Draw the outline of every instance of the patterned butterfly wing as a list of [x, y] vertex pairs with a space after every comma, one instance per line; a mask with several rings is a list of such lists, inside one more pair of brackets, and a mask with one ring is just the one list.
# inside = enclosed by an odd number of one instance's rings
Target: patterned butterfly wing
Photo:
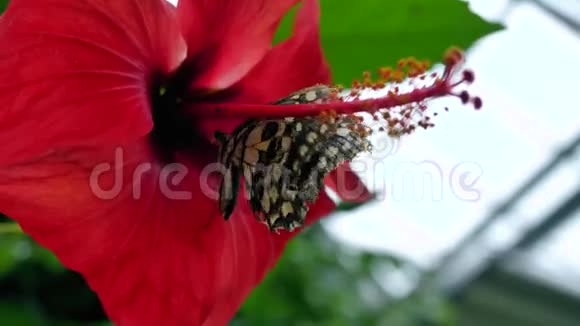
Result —
[[[229, 217], [235, 205], [239, 179], [239, 174], [243, 175], [250, 204], [257, 219], [267, 224], [272, 231], [280, 229], [292, 230], [303, 225], [305, 216], [308, 210], [308, 203], [313, 203], [322, 189], [324, 177], [342, 162], [351, 160], [359, 153], [369, 149], [370, 145], [365, 137], [351, 128], [353, 122], [347, 118], [330, 123], [318, 118], [308, 117], [304, 118], [289, 118], [277, 120], [249, 121], [238, 128], [229, 136], [221, 135], [220, 161], [224, 167], [224, 176], [220, 190], [220, 208], [225, 218]], [[331, 94], [329, 88], [322, 86], [316, 86], [292, 94], [275, 103], [281, 105], [322, 101]]]
[[222, 180], [219, 191], [219, 207], [226, 221], [234, 210], [238, 195], [240, 176], [241, 162], [244, 151], [244, 139], [252, 129], [252, 121], [248, 121], [237, 128], [230, 136], [220, 132], [216, 132], [215, 136], [216, 140], [220, 143], [220, 147], [218, 155], [218, 160], [220, 164], [222, 176]]
[[344, 161], [351, 160], [360, 152], [368, 149], [369, 143], [357, 133], [345, 127], [330, 127], [316, 118], [303, 118], [286, 121], [286, 128], [291, 130], [291, 142], [289, 150], [283, 157], [283, 161], [264, 167], [264, 178], [259, 178], [263, 184], [262, 188], [254, 182], [254, 196], [260, 196], [260, 205], [256, 211], [261, 214], [260, 219], [267, 223], [271, 230], [283, 229], [290, 230], [303, 225], [305, 216], [308, 210], [308, 203], [315, 202], [324, 185], [323, 180], [326, 175]]
[[263, 173], [262, 168], [280, 161], [283, 157], [279, 157], [288, 149], [291, 140], [285, 134], [283, 121], [262, 121], [249, 120], [240, 126], [230, 135], [217, 132], [216, 137], [220, 144], [220, 149], [218, 159], [221, 165], [223, 178], [220, 187], [220, 209], [225, 219], [229, 218], [235, 206], [239, 187], [240, 174], [243, 174], [246, 183], [247, 195], [253, 207], [257, 206], [255, 200], [256, 196], [252, 194], [254, 179], [259, 180]]

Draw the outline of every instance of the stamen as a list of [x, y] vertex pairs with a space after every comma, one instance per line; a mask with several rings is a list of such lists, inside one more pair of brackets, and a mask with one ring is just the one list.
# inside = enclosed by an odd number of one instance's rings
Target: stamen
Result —
[[[383, 67], [377, 70], [378, 79], [374, 80], [370, 71], [363, 72], [362, 80], [353, 80], [350, 91], [344, 92], [341, 87], [331, 87], [330, 95], [323, 100], [304, 104], [276, 105], [263, 105], [236, 103], [196, 103], [193, 114], [206, 117], [210, 116], [265, 119], [308, 116], [337, 121], [346, 119], [353, 122], [354, 129], [368, 134], [372, 132], [371, 128], [361, 120], [352, 118], [360, 114], [370, 116], [372, 120], [382, 122], [377, 131], [384, 131], [393, 136], [411, 133], [418, 127], [426, 129], [435, 126], [430, 117], [426, 115], [427, 104], [429, 100], [446, 96], [454, 96], [460, 99], [462, 104], [470, 104], [476, 109], [482, 108], [482, 100], [478, 97], [473, 97], [466, 90], [456, 91], [457, 86], [470, 84], [476, 79], [472, 70], [459, 71], [464, 59], [462, 51], [456, 48], [450, 48], [443, 57], [444, 69], [442, 74], [427, 72], [431, 64], [427, 61], [420, 61], [412, 57], [401, 59], [395, 68]], [[386, 95], [373, 98], [363, 98], [367, 95], [379, 92]], [[460, 80], [453, 78], [460, 75]]]

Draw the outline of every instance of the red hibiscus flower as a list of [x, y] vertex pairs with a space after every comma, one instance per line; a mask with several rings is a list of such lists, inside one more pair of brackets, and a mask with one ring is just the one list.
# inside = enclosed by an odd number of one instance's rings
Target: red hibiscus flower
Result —
[[[452, 94], [450, 75], [461, 54], [451, 52], [445, 73], [430, 86], [418, 88], [404, 95], [393, 91], [386, 97], [368, 101], [356, 100], [357, 91], [402, 77], [384, 69], [378, 83], [366, 78], [358, 89], [354, 84], [354, 102], [335, 97], [327, 102], [281, 106], [270, 104], [304, 87], [330, 83], [330, 74], [318, 41], [318, 1], [304, 0], [297, 16], [292, 37], [272, 48], [271, 40], [280, 18], [300, 0], [181, 0], [177, 9], [163, 0], [12, 0], [0, 23], [0, 211], [15, 219], [26, 233], [55, 253], [64, 265], [81, 273], [99, 296], [109, 317], [118, 325], [225, 325], [246, 296], [274, 264], [294, 232], [274, 233], [256, 221], [247, 200], [239, 200], [227, 222], [221, 216], [214, 194], [221, 178], [206, 174], [205, 167], [217, 160], [218, 150], [213, 137], [215, 130], [230, 133], [249, 117], [262, 119], [295, 116], [337, 115], [366, 111], [385, 120], [388, 132], [409, 132], [416, 126], [408, 123], [411, 110], [423, 110], [423, 99]], [[351, 190], [360, 183], [345, 164], [327, 176], [327, 185], [345, 199], [364, 201], [370, 197], [365, 190], [353, 196], [342, 191], [341, 181]], [[323, 190], [309, 209], [305, 223], [312, 223], [336, 207]], [[406, 76], [420, 75], [425, 69], [410, 59]], [[398, 107], [396, 119], [384, 110]], [[427, 128], [431, 122], [422, 118], [417, 124]], [[460, 98], [480, 104], [465, 93]]]

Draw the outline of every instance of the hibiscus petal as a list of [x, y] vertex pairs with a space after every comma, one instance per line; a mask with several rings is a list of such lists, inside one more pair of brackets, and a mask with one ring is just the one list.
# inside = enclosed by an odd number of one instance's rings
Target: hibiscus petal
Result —
[[[216, 180], [207, 177], [209, 171], [185, 156], [178, 158], [179, 164], [162, 166], [154, 160], [147, 142], [143, 142], [121, 148], [62, 152], [51, 154], [40, 161], [0, 168], [0, 206], [7, 215], [17, 220], [25, 231], [41, 244], [53, 251], [65, 266], [82, 273], [101, 299], [108, 314], [115, 323], [125, 326], [170, 325], [223, 325], [232, 317], [245, 297], [275, 263], [288, 239], [297, 232], [274, 234], [252, 217], [247, 201], [240, 199], [234, 213], [226, 223], [220, 215], [215, 200], [210, 198], [217, 188]], [[323, 192], [318, 202], [311, 209], [306, 221], [310, 223], [329, 213], [336, 206]], [[187, 171], [186, 175], [179, 181], [179, 171]]]
[[325, 179], [325, 184], [337, 194], [341, 200], [349, 202], [363, 203], [373, 198], [373, 195], [369, 192], [367, 187], [360, 179], [356, 173], [351, 168], [350, 163], [346, 163], [341, 165], [331, 172]]
[[188, 45], [188, 55], [190, 59], [196, 62], [196, 67], [200, 70], [199, 75], [192, 87], [207, 89], [224, 89], [236, 82], [250, 70], [265, 54], [270, 49], [273, 36], [280, 20], [283, 16], [298, 0], [180, 0], [178, 4], [178, 18], [184, 35]]
[[239, 90], [238, 101], [262, 103], [272, 102], [284, 97], [297, 90], [320, 83], [328, 85], [331, 81], [331, 71], [325, 60], [320, 43], [319, 30], [319, 22], [320, 8], [317, 0], [305, 0], [297, 14], [293, 34], [289, 39], [279, 44], [269, 51], [262, 61], [255, 66], [234, 88]]
[[[217, 302], [211, 311], [208, 317], [205, 321], [204, 326], [215, 325], [226, 325], [236, 312], [243, 300], [258, 283], [262, 280], [268, 270], [272, 268], [282, 252], [283, 246], [281, 242], [285, 243], [290, 236], [295, 234], [300, 231], [295, 231], [291, 233], [283, 232], [279, 235], [273, 235], [268, 231], [269, 234], [264, 234], [262, 238], [269, 238], [269, 241], [256, 242], [256, 234], [261, 234], [265, 232], [262, 225], [258, 225], [260, 228], [254, 231], [254, 235], [248, 234], [245, 240], [249, 240], [249, 244], [241, 240], [237, 243], [242, 243], [242, 246], [238, 245], [238, 266], [245, 266], [249, 262], [245, 255], [239, 253], [245, 251], [255, 251], [254, 259], [263, 262], [256, 267], [253, 277], [252, 287], [237, 280], [238, 287], [237, 290], [230, 294], [230, 299]], [[336, 208], [335, 204], [325, 192], [321, 192], [319, 198], [315, 204], [311, 206], [306, 219], [306, 225], [310, 225], [322, 217], [326, 216]], [[249, 221], [250, 229], [257, 224], [253, 221]]]
[[[272, 48], [260, 62], [241, 80], [228, 89], [226, 97], [228, 102], [251, 103], [270, 103], [280, 99], [297, 90], [320, 83], [327, 84], [331, 82], [331, 74], [330, 69], [324, 58], [319, 39], [319, 6], [317, 0], [305, 0], [297, 14], [293, 34], [289, 39]], [[218, 130], [223, 132], [230, 133], [245, 120], [243, 119], [223, 119], [218, 118], [201, 120], [198, 126], [200, 133], [209, 138], [213, 137], [214, 132]]]
[[136, 139], [149, 131], [152, 126], [149, 104], [148, 83], [154, 72], [166, 72], [174, 69], [185, 54], [185, 44], [179, 35], [174, 8], [164, 0], [119, 0], [115, 1], [93, 0], [74, 1], [64, 0], [13, 0], [0, 20], [0, 128], [0, 141], [3, 153], [0, 163], [12, 162], [43, 154], [50, 149], [73, 145], [77, 146], [120, 143]]

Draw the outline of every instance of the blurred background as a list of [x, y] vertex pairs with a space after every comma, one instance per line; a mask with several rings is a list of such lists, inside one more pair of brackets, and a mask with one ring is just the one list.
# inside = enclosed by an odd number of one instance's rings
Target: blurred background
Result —
[[[439, 115], [436, 128], [395, 141], [383, 139], [383, 158], [362, 157], [353, 165], [377, 196], [376, 201], [357, 207], [341, 206], [342, 210], [309, 229], [289, 245], [281, 261], [249, 298], [231, 324], [236, 325], [432, 325], [580, 325], [580, 128], [580, 0], [474, 0], [468, 1], [472, 10], [486, 20], [503, 24], [505, 29], [481, 39], [467, 51], [468, 66], [477, 72], [477, 81], [470, 90], [484, 99], [483, 111], [459, 110]], [[0, 325], [109, 325], [97, 299], [77, 274], [64, 269], [49, 252], [37, 246], [11, 224], [3, 223], [0, 227]], [[457, 101], [438, 101], [435, 106], [457, 108]]]

